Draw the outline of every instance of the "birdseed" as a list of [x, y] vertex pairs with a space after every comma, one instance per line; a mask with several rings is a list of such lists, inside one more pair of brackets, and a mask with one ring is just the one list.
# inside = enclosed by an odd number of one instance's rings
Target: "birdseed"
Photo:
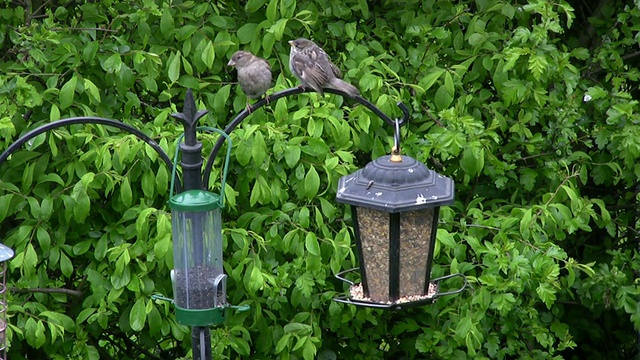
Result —
[[215, 294], [215, 289], [213, 281], [216, 275], [215, 267], [207, 266], [196, 266], [187, 270], [181, 269], [175, 269], [174, 290], [175, 303], [179, 307], [187, 309], [209, 309], [215, 307], [216, 295], [218, 296], [218, 304], [225, 303], [224, 294]]
[[[432, 227], [434, 215], [434, 208], [405, 212], [400, 214], [400, 247], [399, 251], [400, 259], [399, 283], [400, 297], [425, 296], [424, 291], [427, 280], [427, 263], [430, 252]], [[390, 250], [389, 239], [389, 213], [372, 209], [359, 207], [357, 212], [362, 254], [361, 262], [364, 266], [369, 297], [375, 302], [387, 302], [391, 300], [389, 292], [389, 254], [395, 252]]]

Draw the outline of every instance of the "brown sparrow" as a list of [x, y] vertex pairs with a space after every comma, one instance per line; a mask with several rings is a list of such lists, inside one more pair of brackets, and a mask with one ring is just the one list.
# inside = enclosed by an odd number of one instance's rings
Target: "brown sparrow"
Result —
[[288, 41], [291, 46], [289, 63], [291, 72], [299, 79], [302, 87], [310, 88], [323, 95], [323, 88], [330, 88], [342, 91], [346, 93], [352, 98], [360, 94], [357, 88], [341, 79], [342, 75], [339, 69], [332, 63], [330, 58], [325, 51], [313, 42], [307, 39], [299, 38], [299, 39]]
[[[270, 64], [265, 60], [256, 56], [249, 52], [245, 51], [237, 51], [232, 56], [227, 65], [236, 68], [238, 81], [241, 88], [247, 97], [247, 110], [250, 111], [250, 106], [249, 99], [255, 99], [261, 97], [271, 87], [272, 77]], [[266, 97], [268, 104], [268, 94]]]

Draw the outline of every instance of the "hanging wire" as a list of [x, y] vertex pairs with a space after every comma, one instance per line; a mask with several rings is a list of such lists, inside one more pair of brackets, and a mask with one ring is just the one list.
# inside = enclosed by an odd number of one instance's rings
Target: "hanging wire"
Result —
[[397, 117], [395, 120], [394, 135], [394, 142], [393, 153], [395, 154], [399, 154], [400, 152], [400, 121]]

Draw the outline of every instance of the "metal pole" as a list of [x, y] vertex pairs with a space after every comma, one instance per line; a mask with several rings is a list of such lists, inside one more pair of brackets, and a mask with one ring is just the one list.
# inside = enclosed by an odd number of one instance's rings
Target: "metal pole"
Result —
[[[181, 165], [183, 172], [183, 176], [184, 190], [202, 189], [202, 143], [197, 140], [196, 131], [198, 120], [208, 112], [207, 110], [196, 111], [196, 106], [192, 92], [189, 88], [186, 93], [184, 105], [182, 113], [170, 115], [178, 120], [184, 125], [184, 142], [179, 144], [182, 156], [181, 161]], [[208, 327], [194, 326], [191, 331], [192, 351], [194, 360], [212, 360], [212, 355], [210, 329]], [[193, 233], [197, 235], [194, 240], [193, 257], [196, 261], [196, 265], [201, 262], [205, 254], [203, 254], [203, 221], [200, 219], [194, 219], [194, 229]]]
[[207, 327], [199, 327], [195, 326], [197, 327], [192, 327], [191, 337], [192, 343], [192, 351], [194, 360], [207, 360], [212, 359], [211, 337], [210, 333], [210, 329]]

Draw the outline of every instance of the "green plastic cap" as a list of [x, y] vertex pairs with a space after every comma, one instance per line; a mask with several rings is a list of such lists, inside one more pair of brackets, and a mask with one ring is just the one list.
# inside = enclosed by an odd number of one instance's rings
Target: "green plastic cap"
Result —
[[199, 190], [187, 190], [170, 198], [168, 202], [171, 210], [175, 210], [187, 212], [204, 212], [221, 208], [220, 201], [220, 195], [203, 190]]

